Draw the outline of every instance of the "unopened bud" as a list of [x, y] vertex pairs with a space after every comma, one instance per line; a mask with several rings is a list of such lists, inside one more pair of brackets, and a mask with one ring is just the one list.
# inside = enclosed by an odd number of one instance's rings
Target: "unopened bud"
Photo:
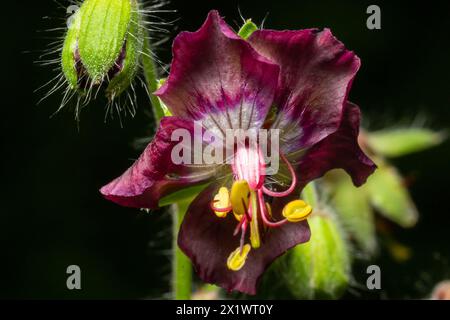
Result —
[[129, 87], [135, 76], [139, 66], [139, 58], [142, 51], [144, 34], [139, 11], [139, 3], [135, 0], [86, 0], [72, 18], [68, 31], [66, 35], [62, 52], [62, 69], [71, 89], [83, 91], [102, 84], [107, 84], [106, 91], [108, 98], [113, 99], [118, 96]]

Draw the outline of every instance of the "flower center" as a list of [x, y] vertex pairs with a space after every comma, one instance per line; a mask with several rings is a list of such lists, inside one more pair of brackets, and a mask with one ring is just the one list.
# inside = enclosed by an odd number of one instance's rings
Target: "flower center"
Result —
[[[227, 268], [233, 271], [238, 271], [243, 267], [251, 248], [257, 249], [261, 246], [262, 240], [261, 234], [271, 228], [279, 227], [289, 222], [294, 223], [305, 220], [312, 213], [312, 208], [302, 200], [297, 199], [288, 203], [282, 210], [283, 220], [273, 221], [271, 205], [265, 201], [265, 196], [281, 198], [290, 195], [295, 189], [297, 182], [296, 174], [292, 166], [284, 155], [280, 153], [280, 157], [286, 165], [291, 175], [291, 183], [288, 189], [280, 192], [274, 191], [265, 185], [265, 163], [260, 147], [256, 146], [239, 146], [236, 150], [232, 167], [235, 179], [230, 191], [225, 187], [221, 187], [211, 203], [211, 208], [218, 218], [226, 218], [228, 213], [232, 211], [237, 223], [234, 235], [241, 233], [240, 246], [229, 255], [227, 262]], [[248, 226], [250, 230], [249, 237], [251, 246], [245, 243]]]
[[251, 190], [256, 190], [260, 188], [264, 182], [265, 170], [265, 165], [264, 158], [260, 149], [258, 146], [253, 146], [247, 147], [243, 146], [239, 146], [236, 151], [234, 157], [233, 167], [233, 171], [238, 181], [245, 180], [248, 184]]

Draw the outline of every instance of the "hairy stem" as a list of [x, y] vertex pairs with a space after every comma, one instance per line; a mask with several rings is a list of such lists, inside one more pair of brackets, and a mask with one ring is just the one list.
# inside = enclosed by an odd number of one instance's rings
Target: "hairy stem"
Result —
[[173, 253], [172, 276], [173, 298], [177, 300], [188, 300], [191, 298], [192, 286], [192, 266], [190, 261], [178, 247], [177, 242], [177, 237], [181, 223], [188, 208], [190, 201], [185, 201], [172, 205], [171, 207], [173, 219]]
[[158, 124], [160, 120], [164, 115], [164, 112], [158, 97], [152, 94], [158, 89], [158, 71], [154, 58], [150, 42], [147, 34], [145, 38], [144, 43], [142, 58], [144, 73], [151, 103], [156, 122]]
[[[180, 226], [190, 202], [181, 202], [171, 206], [171, 210], [173, 219], [173, 230], [172, 234], [173, 238], [173, 247], [172, 284], [173, 298], [177, 300], [187, 300], [191, 298], [192, 284], [192, 266], [189, 259], [182, 253], [177, 244], [177, 239]], [[158, 98], [152, 94], [152, 93], [158, 89], [158, 70], [154, 58], [148, 33], [145, 38], [142, 59], [143, 66], [147, 87], [156, 123], [158, 125], [160, 120], [164, 115], [164, 111]]]

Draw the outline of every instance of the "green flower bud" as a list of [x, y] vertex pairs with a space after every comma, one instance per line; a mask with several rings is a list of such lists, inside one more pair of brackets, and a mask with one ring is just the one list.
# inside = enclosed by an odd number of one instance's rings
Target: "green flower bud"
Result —
[[368, 189], [364, 186], [357, 188], [353, 185], [349, 177], [343, 174], [333, 187], [332, 205], [339, 217], [342, 225], [355, 241], [358, 248], [367, 256], [371, 256], [375, 253], [377, 246], [374, 218], [374, 214], [369, 201]]
[[309, 242], [297, 246], [291, 250], [285, 262], [287, 270], [284, 273], [286, 277], [286, 285], [291, 292], [296, 298], [305, 299], [313, 299], [317, 298], [326, 299], [332, 299], [339, 298], [344, 292], [347, 287], [350, 280], [351, 260], [343, 229], [339, 226], [337, 221], [331, 213], [323, 211], [316, 211], [308, 220], [311, 230], [311, 238]]
[[72, 18], [72, 22], [66, 34], [62, 52], [62, 70], [71, 89], [78, 90], [85, 92], [92, 87], [107, 83], [106, 94], [111, 100], [120, 95], [125, 89], [129, 87], [134, 78], [139, 67], [139, 60], [143, 44], [144, 32], [139, 11], [139, 3], [135, 0], [86, 0]]
[[240, 29], [238, 32], [238, 35], [242, 38], [246, 40], [250, 37], [250, 35], [258, 29], [257, 25], [254, 23], [253, 23], [251, 19], [247, 19], [244, 24]]
[[370, 202], [382, 215], [403, 227], [411, 227], [416, 224], [418, 217], [418, 212], [410, 196], [408, 191], [404, 185], [401, 177], [395, 168], [381, 163], [373, 175], [369, 177], [365, 187], [368, 189]]
[[432, 131], [428, 129], [420, 128], [405, 128], [401, 129], [384, 130], [367, 134], [367, 142], [370, 148], [381, 155], [388, 157], [397, 157], [424, 150], [439, 144], [445, 139], [445, 134]]

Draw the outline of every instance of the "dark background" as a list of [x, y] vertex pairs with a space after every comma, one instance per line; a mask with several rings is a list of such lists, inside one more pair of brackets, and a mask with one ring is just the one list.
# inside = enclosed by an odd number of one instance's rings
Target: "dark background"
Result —
[[[134, 139], [148, 135], [152, 131], [147, 100], [141, 95], [138, 112], [134, 119], [129, 117], [123, 121], [123, 129], [117, 119], [104, 122], [104, 101], [94, 102], [82, 112], [81, 122], [78, 127], [70, 108], [49, 119], [62, 98], [57, 93], [36, 107], [36, 103], [46, 91], [32, 92], [56, 75], [50, 67], [39, 67], [34, 63], [42, 50], [57, 33], [43, 33], [38, 30], [65, 26], [67, 2], [61, 0], [62, 7], [55, 2], [42, 0], [28, 3], [7, 1], [15, 7], [2, 9], [2, 101], [1, 105], [2, 139], [2, 201], [0, 205], [0, 296], [6, 298], [152, 298], [167, 296], [170, 288], [170, 216], [162, 212], [146, 214], [117, 206], [101, 198], [97, 189], [127, 168], [138, 154], [133, 145]], [[269, 1], [259, 0], [195, 1], [173, 0], [169, 7], [179, 10], [168, 19], [180, 17], [170, 37], [180, 30], [195, 30], [201, 25], [210, 9], [218, 9], [235, 29], [241, 24], [238, 7], [246, 18], [252, 17], [259, 24], [269, 12], [264, 27], [279, 29], [297, 29], [313, 27], [327, 27], [362, 59], [362, 67], [353, 86], [350, 99], [360, 105], [369, 128], [376, 129], [401, 122], [407, 124], [424, 119], [431, 128], [448, 130], [450, 123], [450, 8], [447, 1], [312, 1], [288, 0]], [[405, 175], [415, 177], [411, 191], [422, 216], [416, 228], [409, 230], [394, 229], [398, 240], [414, 249], [412, 259], [404, 264], [395, 264], [383, 254], [377, 262], [382, 268], [382, 292], [370, 293], [354, 287], [346, 298], [420, 298], [426, 296], [438, 280], [450, 277], [450, 231], [449, 188], [450, 142], [436, 148], [397, 160], [396, 164]], [[73, 263], [82, 268], [82, 291], [66, 290], [66, 267]], [[373, 31], [366, 29], [366, 9], [369, 4], [379, 4], [382, 11], [382, 29]], [[170, 62], [170, 41], [157, 52], [164, 62]], [[354, 268], [356, 278], [365, 279], [364, 266]], [[44, 15], [56, 18], [43, 20]]]

